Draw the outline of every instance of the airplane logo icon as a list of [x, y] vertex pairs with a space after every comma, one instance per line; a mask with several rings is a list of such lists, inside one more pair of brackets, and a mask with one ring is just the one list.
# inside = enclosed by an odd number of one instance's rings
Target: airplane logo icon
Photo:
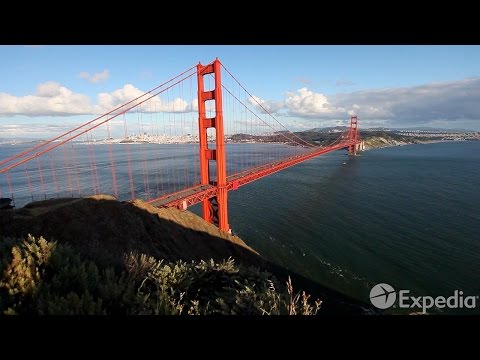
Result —
[[370, 294], [370, 300], [372, 304], [378, 308], [382, 309], [386, 309], [392, 306], [395, 302], [396, 298], [396, 294], [395, 289], [390, 285], [385, 283], [381, 283], [376, 285], [371, 289]]

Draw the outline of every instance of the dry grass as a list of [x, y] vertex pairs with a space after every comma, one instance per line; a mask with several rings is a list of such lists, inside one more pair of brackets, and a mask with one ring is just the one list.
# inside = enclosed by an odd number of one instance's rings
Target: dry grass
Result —
[[309, 296], [303, 292], [293, 295], [293, 288], [290, 278], [286, 289], [269, 273], [256, 268], [236, 265], [232, 258], [218, 262], [213, 260], [194, 262], [169, 262], [139, 253], [125, 254], [123, 266], [111, 267], [100, 259], [86, 260], [71, 247], [30, 236], [23, 239], [0, 238], [0, 313], [28, 315], [49, 314], [124, 314], [179, 315], [313, 315], [318, 312], [321, 302], [309, 303]]

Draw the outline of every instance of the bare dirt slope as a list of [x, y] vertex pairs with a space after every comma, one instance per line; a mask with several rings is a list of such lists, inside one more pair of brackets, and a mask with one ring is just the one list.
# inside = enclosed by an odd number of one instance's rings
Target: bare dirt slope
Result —
[[174, 209], [158, 209], [140, 200], [129, 202], [119, 202], [109, 195], [100, 195], [87, 198], [55, 199], [31, 203], [21, 209], [0, 211], [0, 235], [16, 237], [30, 234], [61, 242], [66, 242], [86, 252], [94, 251], [104, 253], [105, 258], [118, 259], [120, 254], [130, 251], [145, 253], [160, 259], [173, 260], [181, 259], [186, 261], [212, 258], [218, 260], [232, 256], [236, 261], [256, 265], [262, 265], [263, 261], [256, 251], [245, 244], [240, 238], [222, 232], [193, 213]]

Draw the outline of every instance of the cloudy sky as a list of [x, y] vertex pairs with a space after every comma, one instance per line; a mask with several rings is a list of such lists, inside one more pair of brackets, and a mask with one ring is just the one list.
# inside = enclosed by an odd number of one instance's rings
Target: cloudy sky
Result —
[[[358, 115], [363, 126], [461, 128], [480, 130], [480, 46], [255, 46], [0, 46], [0, 137], [45, 136], [51, 135], [87, 120], [137, 96], [199, 62], [208, 63], [217, 57], [247, 88], [254, 97], [248, 100], [262, 112], [266, 109], [292, 130], [344, 124], [352, 113]], [[196, 105], [191, 100], [173, 97], [169, 99], [156, 98], [156, 111], [196, 111]]]

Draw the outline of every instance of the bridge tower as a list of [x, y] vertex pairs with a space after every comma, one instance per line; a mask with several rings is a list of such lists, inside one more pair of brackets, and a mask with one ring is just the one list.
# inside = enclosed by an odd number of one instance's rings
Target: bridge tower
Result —
[[357, 116], [351, 116], [351, 119], [349, 133], [349, 141], [355, 143], [348, 147], [348, 151], [350, 155], [356, 155], [357, 151], [357, 144], [356, 144], [358, 140], [358, 127]]
[[[200, 62], [197, 66], [198, 96], [199, 128], [200, 156], [200, 179], [202, 185], [213, 185], [217, 187], [217, 196], [202, 201], [203, 219], [217, 226], [223, 231], [230, 232], [228, 220], [227, 195], [226, 161], [222, 101], [221, 64], [218, 58], [210, 64], [203, 66]], [[214, 89], [205, 91], [204, 82], [204, 75], [214, 74]], [[208, 147], [207, 129], [215, 128], [215, 150]], [[215, 105], [215, 115], [209, 119], [206, 114], [206, 101], [213, 100]], [[216, 178], [213, 180], [210, 176], [210, 161], [216, 161]]]

